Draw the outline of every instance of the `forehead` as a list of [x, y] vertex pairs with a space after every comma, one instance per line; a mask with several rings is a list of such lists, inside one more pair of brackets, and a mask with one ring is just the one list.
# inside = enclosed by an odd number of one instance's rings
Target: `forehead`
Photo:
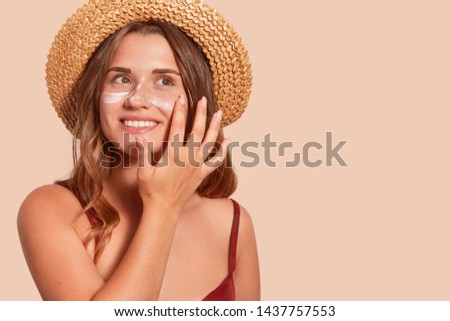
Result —
[[177, 69], [176, 62], [171, 48], [167, 40], [162, 36], [158, 34], [152, 34], [132, 33], [125, 36], [118, 45], [112, 56], [110, 63], [110, 67], [118, 66], [122, 67], [135, 68], [145, 67], [156, 68], [161, 68], [161, 67]]

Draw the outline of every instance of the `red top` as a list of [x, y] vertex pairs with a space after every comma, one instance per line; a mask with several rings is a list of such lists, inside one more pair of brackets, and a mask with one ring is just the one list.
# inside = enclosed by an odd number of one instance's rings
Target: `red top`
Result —
[[[236, 260], [237, 246], [239, 225], [240, 215], [240, 207], [238, 203], [232, 199], [234, 213], [233, 214], [233, 219], [230, 238], [228, 262], [229, 266], [228, 270], [228, 274], [219, 286], [209, 293], [202, 301], [235, 301], [235, 290], [234, 283], [233, 274], [236, 268]], [[94, 220], [92, 216], [87, 212], [86, 213], [87, 217], [92, 225], [94, 224]]]

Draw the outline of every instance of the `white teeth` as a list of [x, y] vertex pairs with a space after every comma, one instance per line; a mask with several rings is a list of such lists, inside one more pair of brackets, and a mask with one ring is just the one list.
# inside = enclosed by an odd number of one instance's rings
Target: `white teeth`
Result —
[[156, 125], [157, 125], [157, 123], [153, 121], [136, 121], [127, 120], [123, 121], [124, 125], [128, 127], [141, 128], [148, 127], [152, 127]]

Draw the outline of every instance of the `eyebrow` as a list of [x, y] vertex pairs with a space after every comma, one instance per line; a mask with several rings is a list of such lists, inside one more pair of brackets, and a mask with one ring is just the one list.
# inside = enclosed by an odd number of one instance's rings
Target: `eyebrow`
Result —
[[107, 73], [108, 73], [112, 71], [117, 72], [127, 73], [131, 73], [131, 69], [122, 67], [113, 67], [109, 69], [108, 68]]
[[177, 71], [173, 69], [167, 68], [163, 68], [161, 69], [156, 69], [151, 73], [156, 74], [165, 74], [170, 73], [180, 76], [180, 73]]
[[[160, 68], [152, 71], [152, 74], [170, 74], [168, 73], [174, 74], [178, 76], [180, 76], [180, 73], [177, 71], [173, 69], [167, 68]], [[123, 67], [113, 67], [109, 69], [108, 68], [107, 73], [108, 73], [112, 71], [116, 72], [127, 73], [131, 73], [131, 69]]]

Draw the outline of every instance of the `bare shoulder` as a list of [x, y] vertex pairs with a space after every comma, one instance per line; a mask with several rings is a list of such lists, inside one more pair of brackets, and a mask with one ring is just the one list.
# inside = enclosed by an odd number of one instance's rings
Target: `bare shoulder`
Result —
[[[255, 233], [252, 218], [246, 207], [236, 200], [239, 205], [240, 216], [237, 243], [236, 264], [236, 268], [234, 272], [234, 280], [236, 300], [260, 300], [260, 280], [259, 263], [257, 245]], [[222, 216], [222, 220], [232, 221], [233, 216], [233, 202], [229, 199], [212, 200], [219, 213], [216, 217]], [[229, 239], [230, 232], [228, 229], [227, 233]], [[229, 229], [229, 222], [226, 227]]]
[[249, 212], [243, 205], [239, 203], [240, 211], [239, 233], [238, 234], [238, 254], [237, 252], [238, 257], [242, 255], [242, 252], [247, 252], [248, 248], [255, 246], [255, 234], [253, 221], [251, 216]]
[[[89, 253], [84, 246], [81, 232], [79, 228], [79, 218], [82, 218], [83, 210], [74, 194], [62, 186], [54, 185], [46, 185], [33, 190], [24, 200], [19, 210], [17, 221], [18, 232], [23, 252], [31, 274], [41, 295], [44, 300], [68, 300], [85, 299], [92, 296], [103, 281], [99, 275]], [[91, 275], [90, 281], [86, 281], [86, 285], [82, 285], [79, 280], [86, 280]], [[85, 224], [90, 225], [86, 217]], [[56, 265], [54, 259], [58, 260]]]
[[235, 286], [236, 300], [260, 300], [260, 277], [257, 244], [252, 218], [248, 210], [240, 203], [240, 217], [236, 259], [236, 269], [234, 279]]
[[242, 230], [243, 232], [248, 233], [250, 228], [251, 231], [253, 231], [253, 225], [252, 218], [249, 212], [242, 204], [238, 203], [240, 208], [240, 231]]
[[28, 194], [22, 203], [19, 209], [17, 221], [19, 230], [24, 227], [29, 223], [34, 225], [38, 222], [52, 221], [55, 223], [63, 221], [68, 222], [73, 222], [77, 215], [82, 211], [82, 207], [73, 193], [64, 187], [54, 184], [49, 184], [37, 188]]
[[[229, 235], [233, 219], [234, 208], [231, 199], [223, 198], [216, 199], [203, 199], [202, 206], [209, 222], [213, 225], [213, 229], [222, 234]], [[240, 240], [238, 244], [246, 241], [246, 239], [254, 237], [254, 229], [251, 216], [248, 210], [238, 201], [240, 214], [239, 229], [238, 237]]]
[[219, 223], [223, 223], [232, 220], [233, 214], [233, 204], [231, 200], [227, 198], [213, 198], [201, 197], [198, 208], [206, 215], [214, 222]]

